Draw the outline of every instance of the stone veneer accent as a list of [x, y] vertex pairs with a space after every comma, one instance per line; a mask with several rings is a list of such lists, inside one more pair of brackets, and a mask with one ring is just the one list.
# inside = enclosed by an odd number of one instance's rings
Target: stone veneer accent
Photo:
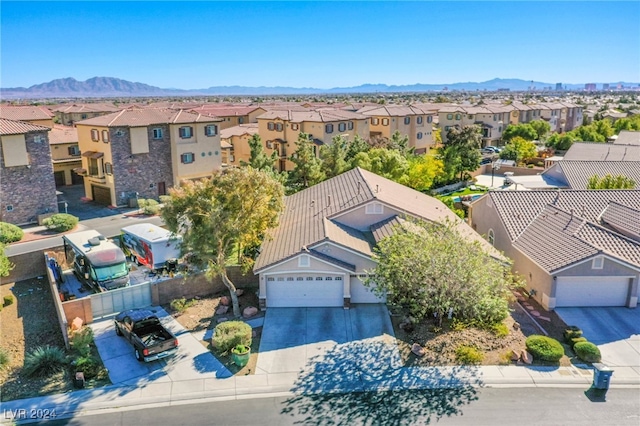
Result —
[[[139, 192], [139, 198], [147, 198], [158, 199], [158, 182], [165, 182], [166, 192], [174, 185], [172, 168], [170, 130], [168, 124], [147, 126], [149, 142], [149, 152], [142, 154], [132, 154], [129, 127], [118, 127], [110, 128], [110, 139], [113, 164], [113, 171], [116, 199], [120, 205], [127, 203], [130, 193]], [[153, 139], [152, 128], [163, 128], [163, 139]], [[117, 135], [118, 130], [122, 131], [122, 136]], [[123, 191], [126, 198], [121, 197]]]
[[[25, 134], [26, 149], [30, 158], [31, 167], [24, 166], [4, 167], [4, 159], [0, 152], [0, 221], [16, 224], [32, 223], [37, 221], [37, 215], [47, 213], [58, 213], [58, 209], [54, 176], [47, 130], [38, 132], [30, 132]], [[34, 142], [34, 136], [40, 136], [42, 141], [38, 143]], [[9, 212], [5, 209], [9, 205], [13, 206], [13, 210]]]

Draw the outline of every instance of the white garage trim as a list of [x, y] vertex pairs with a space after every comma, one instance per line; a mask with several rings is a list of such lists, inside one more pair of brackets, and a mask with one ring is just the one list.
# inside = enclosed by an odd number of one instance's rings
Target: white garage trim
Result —
[[589, 307], [626, 306], [628, 302], [630, 279], [632, 277], [610, 277], [581, 276], [579, 277], [557, 277], [555, 297], [556, 303], [555, 307]]
[[342, 307], [344, 303], [344, 293], [345, 281], [348, 277], [341, 274], [335, 274], [317, 271], [319, 272], [306, 272], [287, 275], [281, 274], [267, 275], [265, 279], [266, 307]]

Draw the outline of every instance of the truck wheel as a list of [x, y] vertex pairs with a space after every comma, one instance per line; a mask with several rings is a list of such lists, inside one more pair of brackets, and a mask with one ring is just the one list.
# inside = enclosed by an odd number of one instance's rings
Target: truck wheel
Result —
[[140, 362], [143, 362], [144, 360], [143, 356], [141, 354], [138, 349], [135, 349], [135, 355], [136, 359]]
[[121, 336], [122, 336], [122, 332], [117, 324], [116, 326], [115, 324], [115, 329], [116, 335]]

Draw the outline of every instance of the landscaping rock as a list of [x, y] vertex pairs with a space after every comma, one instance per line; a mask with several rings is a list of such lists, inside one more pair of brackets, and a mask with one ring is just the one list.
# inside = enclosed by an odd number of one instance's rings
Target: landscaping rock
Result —
[[219, 304], [225, 306], [229, 306], [230, 304], [230, 298], [227, 296], [222, 296], [220, 299]]
[[244, 294], [244, 290], [242, 289], [237, 289], [236, 291], [236, 295], [239, 297], [243, 295]]
[[224, 317], [220, 317], [222, 318], [218, 318], [217, 321], [218, 324], [223, 322], [228, 321], [228, 318]]
[[514, 330], [519, 330], [520, 328], [520, 324], [518, 322], [514, 322], [513, 327]]
[[518, 351], [514, 350], [512, 350], [511, 357], [510, 357], [512, 361], [518, 361], [520, 358], [520, 353]]
[[229, 306], [219, 305], [215, 312], [218, 315], [223, 315], [227, 313], [229, 309]]
[[422, 346], [417, 343], [414, 343], [411, 348], [411, 350], [415, 355], [419, 357], [423, 357], [426, 353], [426, 351]]
[[76, 331], [81, 329], [83, 325], [83, 321], [81, 318], [77, 317], [72, 321], [71, 325], [71, 329], [72, 331]]
[[254, 316], [258, 313], [258, 309], [256, 307], [248, 306], [250, 307], [246, 307], [243, 311], [243, 317], [246, 318], [250, 318]]
[[533, 357], [528, 351], [524, 350], [523, 350], [520, 357], [523, 363], [529, 365], [531, 365], [533, 361]]

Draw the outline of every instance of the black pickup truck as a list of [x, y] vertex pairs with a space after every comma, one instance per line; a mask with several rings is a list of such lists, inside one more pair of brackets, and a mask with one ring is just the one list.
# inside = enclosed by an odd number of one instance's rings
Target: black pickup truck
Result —
[[119, 313], [115, 318], [115, 330], [117, 335], [125, 337], [134, 347], [136, 359], [141, 362], [150, 362], [173, 354], [177, 351], [178, 345], [178, 339], [170, 332], [164, 328], [155, 314], [149, 310], [145, 309], [134, 309]]

